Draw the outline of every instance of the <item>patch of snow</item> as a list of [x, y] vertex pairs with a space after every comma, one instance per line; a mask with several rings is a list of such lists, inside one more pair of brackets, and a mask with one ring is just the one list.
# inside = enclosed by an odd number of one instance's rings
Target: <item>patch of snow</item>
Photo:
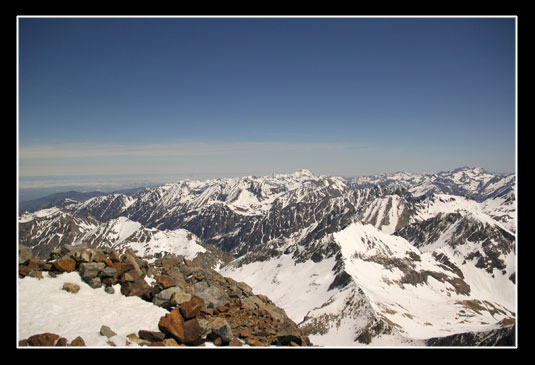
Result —
[[[128, 297], [121, 295], [119, 283], [114, 286], [115, 294], [107, 294], [103, 288], [94, 289], [81, 280], [78, 272], [60, 274], [56, 278], [52, 278], [45, 274], [42, 279], [27, 277], [18, 280], [18, 340], [25, 339], [32, 335], [47, 332], [51, 332], [66, 338], [70, 343], [76, 336], [81, 336], [88, 347], [109, 347], [108, 338], [99, 334], [102, 324], [110, 327], [117, 335], [110, 339], [119, 347], [126, 346], [127, 334], [136, 333], [140, 330], [159, 331], [158, 324], [160, 317], [169, 313], [163, 308], [159, 307], [136, 296]], [[80, 286], [79, 292], [75, 294], [62, 290], [62, 285], [67, 282], [73, 283]], [[130, 346], [137, 347], [133, 342]]]

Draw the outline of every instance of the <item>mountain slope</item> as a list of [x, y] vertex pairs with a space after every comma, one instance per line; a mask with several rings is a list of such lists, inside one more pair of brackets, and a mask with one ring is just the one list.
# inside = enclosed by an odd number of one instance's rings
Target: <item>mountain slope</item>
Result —
[[[329, 345], [396, 344], [424, 345], [427, 338], [490, 331], [514, 320], [516, 307], [516, 204], [514, 175], [490, 174], [481, 169], [462, 169], [426, 175], [402, 173], [349, 180], [338, 177], [317, 176], [305, 170], [291, 174], [180, 182], [141, 190], [132, 195], [111, 194], [67, 205], [62, 214], [69, 212], [74, 217], [96, 217], [83, 228], [78, 229], [75, 242], [87, 241], [93, 244], [135, 250], [139, 255], [159, 256], [169, 253], [206, 256], [202, 249], [220, 253], [207, 261], [224, 275], [247, 283], [256, 291], [265, 293], [311, 336], [314, 343]], [[32, 216], [23, 216], [19, 222], [26, 225], [31, 217], [46, 216], [45, 212], [37, 212]], [[221, 250], [237, 258], [227, 265]], [[33, 242], [48, 242], [37, 234]], [[47, 229], [46, 237], [58, 227]], [[35, 233], [43, 230], [24, 228]]]
[[147, 228], [140, 224], [125, 217], [121, 217], [101, 223], [93, 218], [74, 214], [66, 210], [57, 208], [53, 208], [24, 214], [19, 219], [19, 227], [20, 243], [31, 248], [33, 253], [45, 260], [51, 252], [65, 244], [73, 245], [86, 244], [94, 247], [111, 248], [119, 252], [130, 250], [147, 258], [161, 257], [169, 254], [182, 256], [188, 259], [201, 261], [209, 268], [217, 267], [223, 263], [228, 261], [232, 258], [215, 247], [208, 245], [199, 238], [187, 230], [181, 229], [161, 231], [155, 228]]

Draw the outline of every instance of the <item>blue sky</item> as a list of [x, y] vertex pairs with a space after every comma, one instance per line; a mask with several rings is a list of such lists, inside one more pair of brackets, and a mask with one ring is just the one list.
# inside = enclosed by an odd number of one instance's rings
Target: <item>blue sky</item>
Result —
[[515, 18], [70, 18], [19, 18], [19, 118], [18, 122], [19, 176], [164, 175], [237, 176], [292, 172], [305, 167], [315, 173], [351, 176], [399, 171], [436, 172], [463, 166], [479, 166], [493, 172], [515, 172]]

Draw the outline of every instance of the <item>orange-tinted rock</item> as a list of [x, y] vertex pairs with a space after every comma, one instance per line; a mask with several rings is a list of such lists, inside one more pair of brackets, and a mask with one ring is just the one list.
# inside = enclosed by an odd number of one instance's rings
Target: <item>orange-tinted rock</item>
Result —
[[73, 259], [66, 257], [56, 260], [53, 264], [54, 268], [58, 271], [63, 272], [71, 272], [75, 270], [76, 266], [76, 261]]
[[184, 320], [177, 307], [165, 316], [161, 317], [158, 326], [160, 331], [170, 336], [176, 340], [180, 343], [184, 343]]

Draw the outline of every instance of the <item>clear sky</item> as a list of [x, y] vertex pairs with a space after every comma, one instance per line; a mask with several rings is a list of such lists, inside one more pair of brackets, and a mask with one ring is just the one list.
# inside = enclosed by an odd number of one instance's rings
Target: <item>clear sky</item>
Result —
[[515, 18], [103, 18], [18, 18], [19, 112], [18, 124], [19, 176], [163, 175], [236, 176], [292, 172], [306, 168], [317, 174], [352, 176], [400, 171], [417, 172], [437, 172], [463, 166], [481, 167], [494, 172], [515, 172]]

